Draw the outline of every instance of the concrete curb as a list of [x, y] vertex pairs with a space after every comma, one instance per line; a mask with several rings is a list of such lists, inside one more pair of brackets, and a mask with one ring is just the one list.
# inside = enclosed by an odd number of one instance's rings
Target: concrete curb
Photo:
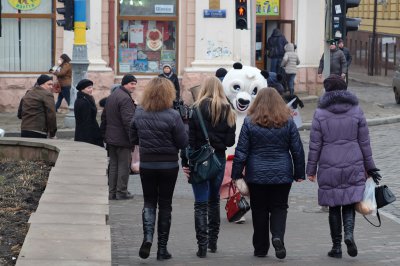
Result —
[[370, 81], [371, 80], [366, 81], [362, 79], [353, 77], [349, 77], [349, 80], [361, 83], [373, 85], [385, 87], [392, 87], [392, 85], [390, 84], [378, 82]]

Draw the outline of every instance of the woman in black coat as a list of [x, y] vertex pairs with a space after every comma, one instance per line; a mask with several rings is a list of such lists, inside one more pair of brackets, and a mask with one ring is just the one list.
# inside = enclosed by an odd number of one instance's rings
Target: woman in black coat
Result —
[[164, 64], [163, 67], [163, 73], [158, 76], [161, 77], [169, 79], [174, 85], [175, 90], [176, 94], [176, 100], [179, 100], [180, 98], [180, 88], [178, 76], [174, 73], [173, 72], [171, 65], [167, 64]]
[[87, 79], [83, 79], [78, 83], [76, 88], [78, 91], [76, 100], [74, 106], [74, 111], [76, 124], [75, 131], [75, 136], [74, 140], [77, 141], [85, 142], [103, 147], [104, 147], [103, 140], [101, 136], [100, 128], [96, 118], [97, 112], [97, 108], [93, 96], [91, 95], [93, 91], [93, 82]]

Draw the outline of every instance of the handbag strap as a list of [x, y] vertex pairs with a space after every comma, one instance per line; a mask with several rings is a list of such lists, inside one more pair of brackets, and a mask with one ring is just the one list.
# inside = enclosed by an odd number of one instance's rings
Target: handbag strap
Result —
[[380, 227], [381, 225], [381, 220], [378, 208], [377, 211], [377, 216], [379, 223], [379, 225], [376, 225], [373, 223], [364, 215], [363, 216], [369, 223], [375, 227]]
[[208, 144], [210, 144], [209, 138], [204, 122], [203, 117], [200, 110], [199, 106], [198, 105], [195, 109], [196, 112], [199, 120], [200, 126], [202, 130], [204, 136]]
[[229, 186], [228, 195], [228, 200], [231, 196], [231, 191], [234, 193], [232, 194], [233, 196], [236, 192], [236, 187], [233, 182], [233, 181], [232, 179]]

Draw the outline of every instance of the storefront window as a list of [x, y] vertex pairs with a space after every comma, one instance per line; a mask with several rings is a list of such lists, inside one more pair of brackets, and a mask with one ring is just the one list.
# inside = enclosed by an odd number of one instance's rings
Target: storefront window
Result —
[[[175, 15], [176, 6], [174, 1], [154, 0], [130, 1], [123, 1], [120, 5], [120, 13], [124, 16], [119, 16], [118, 61], [118, 72], [122, 74], [131, 72], [135, 73], [150, 74], [160, 74], [164, 63], [172, 66], [176, 72], [176, 52], [177, 37], [176, 32], [177, 18]], [[168, 15], [161, 20], [155, 11]], [[137, 6], [138, 2], [142, 2], [142, 6]], [[146, 15], [146, 17], [136, 15], [138, 14]], [[136, 5], [129, 5], [130, 2]]]
[[53, 45], [52, 36], [53, 24], [51, 11], [52, 9], [52, 1], [28, 1], [28, 5], [21, 4], [18, 6], [19, 2], [15, 1], [1, 0], [2, 12], [2, 30], [0, 40], [0, 72], [47, 72], [52, 65], [52, 50]]

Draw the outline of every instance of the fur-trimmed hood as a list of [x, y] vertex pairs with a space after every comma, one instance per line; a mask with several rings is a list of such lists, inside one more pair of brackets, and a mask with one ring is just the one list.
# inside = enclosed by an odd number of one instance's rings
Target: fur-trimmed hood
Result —
[[348, 111], [351, 108], [359, 104], [357, 97], [355, 95], [348, 91], [342, 90], [338, 90], [334, 91], [326, 92], [319, 100], [318, 104], [318, 108], [325, 109], [335, 113], [340, 113]]

